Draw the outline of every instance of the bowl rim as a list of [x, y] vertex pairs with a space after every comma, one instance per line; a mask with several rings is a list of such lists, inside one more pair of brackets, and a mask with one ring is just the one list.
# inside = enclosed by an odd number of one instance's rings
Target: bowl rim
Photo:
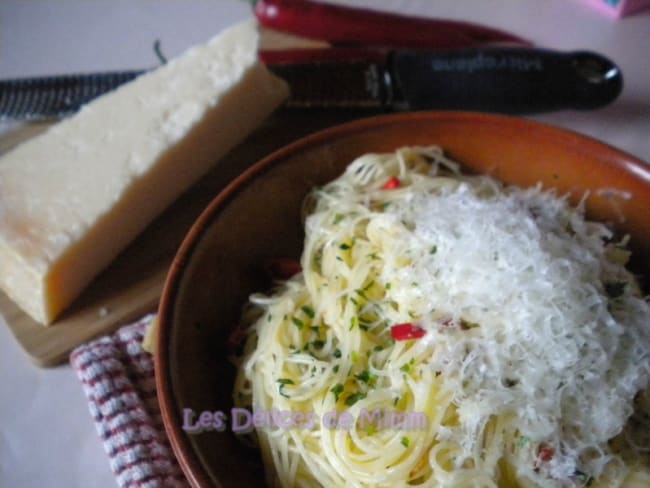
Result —
[[381, 125], [422, 120], [431, 121], [470, 121], [489, 124], [512, 125], [524, 131], [533, 130], [537, 133], [545, 133], [558, 140], [579, 140], [594, 147], [615, 159], [624, 160], [624, 168], [650, 184], [650, 164], [633, 155], [592, 137], [573, 130], [559, 127], [550, 124], [514, 116], [488, 113], [453, 111], [424, 111], [379, 115], [358, 119], [333, 126], [302, 137], [272, 152], [241, 173], [216, 195], [195, 221], [183, 239], [174, 257], [167, 274], [161, 294], [157, 314], [158, 331], [154, 357], [156, 391], [164, 427], [173, 451], [184, 473], [191, 485], [197, 487], [212, 486], [213, 481], [194, 451], [192, 446], [177, 420], [182, 417], [176, 408], [172, 384], [169, 343], [175, 306], [174, 299], [177, 295], [180, 282], [192, 254], [212, 221], [223, 207], [233, 198], [254, 178], [264, 173], [277, 161], [281, 161], [305, 148], [360, 131], [366, 131]]

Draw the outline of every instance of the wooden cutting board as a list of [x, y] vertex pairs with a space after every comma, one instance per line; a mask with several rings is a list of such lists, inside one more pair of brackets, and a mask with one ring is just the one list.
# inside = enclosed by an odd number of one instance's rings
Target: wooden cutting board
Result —
[[[125, 324], [155, 310], [164, 284], [168, 268], [181, 241], [199, 214], [224, 187], [245, 169], [269, 153], [291, 141], [316, 130], [368, 114], [349, 112], [291, 112], [280, 110], [244, 142], [215, 164], [210, 172], [176, 201], [157, 219], [100, 275], [56, 322], [48, 327], [42, 326], [21, 311], [7, 296], [0, 292], [0, 311], [18, 342], [36, 365], [46, 367], [64, 363], [73, 348], [99, 335], [110, 333]], [[5, 152], [20, 142], [36, 135], [47, 128], [48, 124], [30, 124], [0, 139], [0, 153]]]

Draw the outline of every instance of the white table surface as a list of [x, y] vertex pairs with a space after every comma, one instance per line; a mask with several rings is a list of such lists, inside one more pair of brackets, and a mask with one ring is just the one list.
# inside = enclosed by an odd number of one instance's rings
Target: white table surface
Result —
[[[74, 72], [152, 67], [158, 63], [153, 48], [154, 40], [160, 40], [163, 53], [170, 58], [192, 45], [206, 40], [227, 26], [250, 15], [248, 3], [242, 0], [1, 0], [0, 5], [0, 78], [56, 74]], [[587, 6], [582, 0], [480, 0], [460, 2], [452, 0], [358, 0], [355, 4], [412, 14], [468, 20], [510, 30], [549, 48], [565, 50], [590, 49], [610, 57], [621, 67], [626, 82], [622, 95], [609, 107], [589, 112], [561, 112], [533, 117], [538, 120], [595, 137], [650, 162], [650, 11], [621, 20], [611, 19]], [[69, 365], [51, 369], [39, 369], [31, 364], [0, 317], [0, 487], [112, 487], [116, 485], [90, 416], [80, 384]], [[2, 123], [0, 134], [12, 130], [13, 124]]]

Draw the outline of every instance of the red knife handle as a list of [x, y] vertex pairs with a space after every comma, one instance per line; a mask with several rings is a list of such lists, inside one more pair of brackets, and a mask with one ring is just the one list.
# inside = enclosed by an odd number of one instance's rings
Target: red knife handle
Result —
[[333, 47], [331, 48], [313, 48], [277, 49], [261, 50], [258, 52], [259, 60], [268, 65], [289, 64], [299, 64], [321, 62], [344, 61], [384, 62], [386, 57], [386, 51], [378, 49], [369, 49], [349, 47]]
[[465, 48], [497, 43], [506, 43], [524, 45], [532, 45], [532, 43], [513, 34], [483, 26], [466, 22], [438, 19], [413, 17], [367, 9], [336, 5], [307, 0], [257, 0], [254, 11], [260, 24], [273, 29], [298, 35], [309, 38], [327, 41], [336, 46], [350, 46], [406, 48]]

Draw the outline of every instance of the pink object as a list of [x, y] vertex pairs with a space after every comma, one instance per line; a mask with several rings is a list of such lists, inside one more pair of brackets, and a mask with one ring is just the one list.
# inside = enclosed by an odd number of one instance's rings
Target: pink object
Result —
[[153, 357], [142, 349], [141, 343], [147, 327], [153, 317], [149, 315], [133, 324], [125, 326], [112, 335], [103, 337], [78, 347], [71, 353], [70, 361], [82, 384], [97, 431], [106, 451], [118, 485], [123, 488], [140, 488], [187, 487], [187, 482], [174, 456], [165, 433], [156, 395]]
[[650, 8], [650, 0], [585, 0], [587, 3], [601, 11], [606, 13], [611, 16], [618, 18], [624, 17], [646, 9]]

